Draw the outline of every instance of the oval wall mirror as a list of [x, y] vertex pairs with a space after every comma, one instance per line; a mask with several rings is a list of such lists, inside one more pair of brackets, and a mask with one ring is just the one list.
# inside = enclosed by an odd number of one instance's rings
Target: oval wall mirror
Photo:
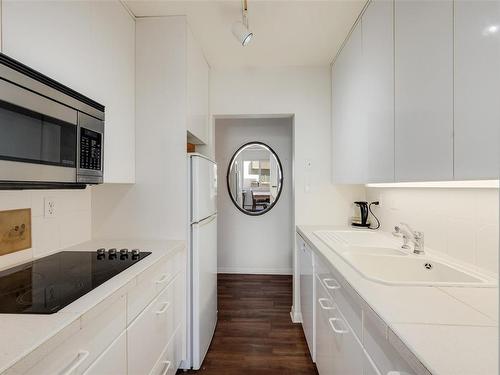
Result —
[[228, 167], [227, 178], [228, 191], [232, 201], [239, 210], [248, 215], [261, 215], [271, 210], [277, 202], [281, 194], [283, 183], [283, 172], [281, 163], [275, 152], [266, 144], [259, 142], [250, 142], [239, 148], [232, 157]]

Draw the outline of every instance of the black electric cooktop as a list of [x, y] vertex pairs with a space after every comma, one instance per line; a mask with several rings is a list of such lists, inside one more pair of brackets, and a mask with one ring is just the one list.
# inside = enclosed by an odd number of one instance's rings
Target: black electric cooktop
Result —
[[53, 314], [126, 269], [148, 256], [151, 252], [141, 252], [136, 249], [129, 251], [125, 249], [120, 250], [112, 249], [100, 249], [96, 251], [64, 251], [17, 266], [0, 272], [0, 313], [31, 314]]

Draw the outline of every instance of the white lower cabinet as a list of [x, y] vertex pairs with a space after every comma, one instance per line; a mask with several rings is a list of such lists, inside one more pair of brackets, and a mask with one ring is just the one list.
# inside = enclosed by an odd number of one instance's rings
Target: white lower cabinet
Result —
[[180, 350], [182, 341], [181, 336], [181, 331], [182, 327], [179, 327], [169, 342], [152, 370], [151, 375], [174, 375], [178, 368], [182, 359], [182, 351]]
[[[302, 301], [303, 297], [314, 300], [314, 313], [313, 317], [315, 358], [316, 365], [320, 375], [378, 375], [397, 374], [412, 375], [416, 373], [387, 339], [388, 327], [347, 282], [340, 272], [312, 249], [305, 244], [301, 247], [302, 238], [297, 236], [300, 255], [301, 282], [300, 289], [301, 304], [303, 319], [303, 326], [306, 338], [312, 334], [308, 332], [307, 313], [304, 317], [304, 311], [308, 312], [307, 301]], [[311, 253], [314, 267], [312, 286], [307, 280], [306, 276], [310, 261], [306, 249]]]
[[314, 307], [314, 303], [315, 295], [313, 255], [312, 251], [300, 236], [297, 236], [297, 245], [299, 253], [300, 283], [300, 301], [302, 321], [302, 325], [312, 359], [315, 361], [315, 350]]
[[335, 374], [336, 375], [358, 375], [363, 374], [363, 367], [364, 351], [353, 331], [333, 300], [325, 290], [322, 285], [319, 279], [316, 279], [317, 302], [316, 307], [317, 338], [316, 359], [316, 363], [318, 371], [321, 375]]
[[131, 375], [144, 375], [151, 374], [166, 375], [175, 374], [181, 362], [186, 356], [186, 332], [185, 309], [186, 301], [185, 278], [185, 249], [180, 249], [148, 268], [111, 295], [77, 318], [52, 337], [36, 348], [29, 354], [2, 373], [2, 375]]
[[391, 373], [398, 374], [398, 373], [406, 375], [414, 374], [414, 372], [404, 359], [400, 355], [396, 350], [389, 342], [386, 338], [387, 334], [387, 327], [373, 311], [366, 309], [363, 316], [363, 344], [366, 351], [368, 352], [376, 367], [380, 373], [385, 375]]
[[128, 356], [128, 375], [138, 374], [137, 375], [149, 374], [153, 369], [158, 359], [171, 338], [176, 328], [175, 312], [174, 303], [176, 282], [180, 279], [179, 274], [174, 281], [154, 300], [146, 308], [127, 329], [127, 339], [128, 351], [131, 355]]
[[126, 334], [127, 333], [123, 332], [97, 359], [84, 373], [84, 375], [100, 375], [123, 374], [127, 374], [127, 347]]
[[55, 374], [64, 375], [74, 375], [81, 374], [90, 367], [125, 329], [126, 325], [126, 304], [124, 295], [120, 295], [105, 300], [84, 314], [77, 320], [40, 346], [4, 373], [9, 374], [51, 375]]

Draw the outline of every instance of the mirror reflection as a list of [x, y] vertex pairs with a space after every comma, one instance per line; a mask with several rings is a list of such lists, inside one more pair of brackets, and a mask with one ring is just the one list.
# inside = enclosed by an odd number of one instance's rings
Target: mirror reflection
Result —
[[238, 149], [231, 159], [227, 175], [227, 181], [229, 193], [234, 204], [243, 212], [250, 215], [260, 215], [270, 210], [276, 203], [281, 193], [283, 176], [282, 175], [282, 166], [275, 152], [268, 146], [260, 142], [253, 142], [245, 145]]

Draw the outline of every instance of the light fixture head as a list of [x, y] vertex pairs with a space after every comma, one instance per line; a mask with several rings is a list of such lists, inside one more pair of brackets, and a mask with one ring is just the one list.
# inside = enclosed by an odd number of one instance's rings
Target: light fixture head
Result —
[[249, 44], [253, 37], [253, 34], [243, 22], [238, 21], [233, 23], [232, 28], [232, 33], [241, 44], [243, 46], [245, 46]]

